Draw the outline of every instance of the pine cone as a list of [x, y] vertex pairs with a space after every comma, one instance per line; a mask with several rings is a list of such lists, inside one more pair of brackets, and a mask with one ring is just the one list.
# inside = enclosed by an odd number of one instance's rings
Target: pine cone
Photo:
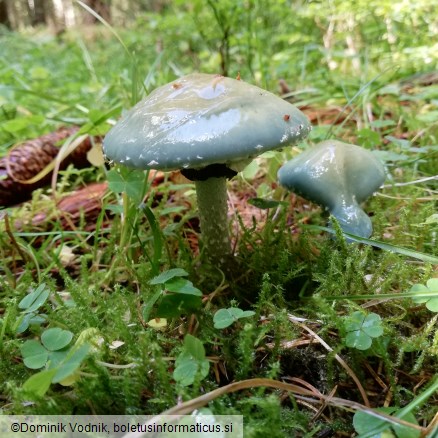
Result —
[[[36, 139], [27, 141], [11, 150], [9, 154], [0, 160], [0, 206], [9, 206], [31, 198], [32, 191], [50, 183], [52, 172], [36, 182], [31, 184], [24, 183], [34, 177], [53, 161], [59, 152], [59, 148], [56, 144], [74, 134], [80, 128], [76, 127], [64, 127], [59, 129], [55, 132], [44, 135]], [[91, 147], [91, 142], [88, 137], [62, 162], [60, 168], [65, 169], [70, 163], [78, 168], [90, 166], [86, 156]]]

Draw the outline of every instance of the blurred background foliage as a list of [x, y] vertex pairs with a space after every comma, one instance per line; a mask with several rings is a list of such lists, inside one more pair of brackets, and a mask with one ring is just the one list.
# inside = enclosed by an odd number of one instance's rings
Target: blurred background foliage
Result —
[[[53, 124], [66, 123], [83, 124], [100, 118], [103, 112], [117, 105], [129, 107], [152, 89], [181, 75], [197, 71], [237, 76], [275, 92], [305, 90], [308, 101], [317, 100], [330, 104], [330, 99], [349, 99], [364, 85], [373, 80], [374, 90], [391, 81], [417, 73], [437, 70], [438, 60], [438, 19], [430, 0], [366, 0], [351, 1], [339, 0], [301, 1], [279, 0], [139, 0], [0, 0], [0, 70], [2, 81], [0, 88], [0, 153], [16, 141], [49, 131]], [[288, 87], [279, 89], [282, 79]], [[114, 33], [118, 35], [124, 46], [120, 45]]]

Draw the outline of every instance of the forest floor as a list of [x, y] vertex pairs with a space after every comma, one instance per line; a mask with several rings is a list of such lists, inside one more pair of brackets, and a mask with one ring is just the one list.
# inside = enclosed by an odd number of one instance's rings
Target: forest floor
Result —
[[[214, 415], [244, 415], [245, 436], [313, 437], [332, 436], [376, 436], [417, 437], [431, 435], [438, 421], [438, 214], [438, 72], [379, 76], [367, 82], [346, 83], [342, 76], [331, 75], [332, 93], [315, 86], [311, 75], [299, 90], [275, 77], [272, 90], [297, 105], [308, 117], [314, 128], [306, 141], [279, 152], [264, 153], [229, 183], [230, 226], [236, 260], [236, 271], [228, 277], [203, 260], [194, 186], [179, 173], [146, 172], [107, 167], [99, 157], [100, 140], [135, 96], [126, 98], [130, 75], [126, 65], [117, 76], [111, 65], [105, 73], [105, 61], [118, 51], [115, 46], [67, 35], [63, 40], [7, 34], [0, 83], [0, 157], [7, 157], [14, 145], [69, 125], [81, 127], [67, 142], [91, 137], [94, 152], [87, 167], [61, 169], [51, 183], [32, 192], [31, 199], [0, 211], [0, 414], [133, 414], [156, 415], [171, 409], [171, 413], [183, 413], [187, 402]], [[330, 137], [369, 148], [384, 164], [388, 177], [382, 188], [363, 205], [375, 228], [371, 238], [348, 242], [340, 229], [326, 229], [327, 215], [321, 208], [278, 186], [276, 174], [281, 164], [317, 143]], [[171, 68], [143, 80], [157, 86], [169, 81]], [[72, 55], [67, 59], [60, 56], [68, 49]]]

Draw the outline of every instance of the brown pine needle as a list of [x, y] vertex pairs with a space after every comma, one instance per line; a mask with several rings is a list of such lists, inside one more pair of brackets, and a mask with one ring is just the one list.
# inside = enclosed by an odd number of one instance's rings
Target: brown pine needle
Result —
[[[359, 403], [335, 397], [326, 396], [296, 385], [265, 378], [255, 378], [232, 383], [202, 395], [193, 399], [179, 404], [163, 412], [159, 415], [152, 418], [147, 424], [159, 423], [161, 416], [165, 416], [173, 415], [178, 416], [190, 414], [191, 412], [204, 406], [210, 402], [223, 395], [246, 389], [260, 387], [267, 387], [292, 392], [295, 398], [310, 403], [327, 403], [325, 404], [356, 411], [363, 411], [375, 417], [391, 423], [409, 427], [424, 432], [424, 428], [418, 425], [413, 424], [399, 418], [388, 415], [374, 410]], [[126, 433], [123, 438], [140, 438], [145, 435], [141, 432]]]
[[[343, 359], [337, 354], [334, 355], [336, 359], [346, 371], [350, 376], [356, 384], [363, 399], [365, 406], [370, 407], [370, 403], [365, 391], [358, 378], [353, 371]], [[310, 334], [321, 343], [321, 345], [325, 347], [328, 351], [333, 352], [333, 349], [318, 335], [312, 330], [304, 324], [297, 321], [293, 315], [288, 315], [290, 321], [306, 330]]]

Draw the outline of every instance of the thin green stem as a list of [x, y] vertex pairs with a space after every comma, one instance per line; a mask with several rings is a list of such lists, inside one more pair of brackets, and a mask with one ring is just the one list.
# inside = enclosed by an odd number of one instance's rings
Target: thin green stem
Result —
[[[438, 392], [438, 376], [435, 376], [433, 383], [421, 394], [415, 398], [415, 399], [403, 408], [398, 411], [393, 416], [393, 418], [401, 419], [405, 416], [413, 411], [423, 404], [432, 396]], [[384, 423], [365, 433], [360, 437], [367, 438], [371, 438], [377, 436], [386, 429], [390, 426], [386, 423]]]

